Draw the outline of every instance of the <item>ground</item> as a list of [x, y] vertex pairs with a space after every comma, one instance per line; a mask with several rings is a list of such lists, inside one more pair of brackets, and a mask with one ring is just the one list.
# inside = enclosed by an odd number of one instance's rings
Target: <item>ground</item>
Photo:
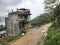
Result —
[[51, 23], [49, 23], [47, 24], [42, 26], [38, 28], [34, 28], [29, 30], [26, 35], [23, 36], [23, 37], [12, 43], [9, 44], [12, 45], [44, 45], [44, 40], [47, 35], [48, 28], [51, 26]]

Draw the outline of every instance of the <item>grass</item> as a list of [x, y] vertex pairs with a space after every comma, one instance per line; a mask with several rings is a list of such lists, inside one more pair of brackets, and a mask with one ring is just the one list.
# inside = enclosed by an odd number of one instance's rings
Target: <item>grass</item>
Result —
[[49, 28], [48, 34], [45, 41], [45, 45], [60, 45], [60, 28], [53, 25]]
[[6, 38], [4, 42], [3, 41], [2, 45], [8, 45], [9, 43], [13, 43], [14, 42], [18, 39], [22, 37], [23, 37], [20, 33], [19, 35], [11, 37]]

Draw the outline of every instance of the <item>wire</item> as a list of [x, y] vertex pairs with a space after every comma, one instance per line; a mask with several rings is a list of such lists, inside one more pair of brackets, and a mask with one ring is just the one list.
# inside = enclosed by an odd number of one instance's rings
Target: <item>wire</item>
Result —
[[26, 0], [25, 1], [25, 9], [26, 7]]
[[20, 9], [22, 6], [21, 2], [22, 2], [26, 3], [24, 4], [24, 8], [27, 8], [27, 0], [20, 0]]
[[21, 0], [20, 1], [20, 9], [21, 7]]

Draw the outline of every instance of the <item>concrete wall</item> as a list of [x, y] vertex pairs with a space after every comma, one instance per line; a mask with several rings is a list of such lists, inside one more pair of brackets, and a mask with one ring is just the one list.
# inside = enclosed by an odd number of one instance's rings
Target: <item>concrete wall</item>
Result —
[[11, 14], [13, 15], [8, 15], [7, 26], [7, 32], [8, 36], [15, 36], [19, 34], [20, 32], [19, 26], [18, 23], [19, 23], [18, 16], [17, 14]]
[[[29, 21], [30, 21], [30, 16], [28, 12], [31, 12], [29, 10], [26, 9], [26, 10], [23, 9], [20, 12], [20, 8], [19, 11], [15, 12], [12, 11], [13, 12], [8, 14], [8, 18], [6, 19], [7, 34], [8, 36], [15, 36], [22, 32], [21, 31], [25, 30], [23, 28], [31, 25], [28, 25], [28, 22], [30, 24]], [[25, 13], [28, 13], [28, 14], [25, 14]], [[21, 29], [19, 28], [21, 26]], [[20, 21], [22, 21], [21, 23]], [[19, 25], [19, 23], [21, 24]], [[27, 12], [24, 11], [27, 11]], [[22, 17], [22, 20], [21, 17]], [[22, 11], [23, 10], [23, 12]], [[24, 25], [22, 26], [22, 25]], [[22, 13], [21, 12], [22, 12]], [[24, 24], [23, 23], [24, 23]], [[25, 25], [25, 26], [24, 26]]]

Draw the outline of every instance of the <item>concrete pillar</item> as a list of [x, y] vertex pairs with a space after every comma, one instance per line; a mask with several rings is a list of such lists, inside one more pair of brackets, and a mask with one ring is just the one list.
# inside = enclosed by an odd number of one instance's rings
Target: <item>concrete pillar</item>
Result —
[[0, 33], [0, 37], [1, 39], [1, 35]]
[[29, 14], [29, 26], [31, 26], [31, 18]]

